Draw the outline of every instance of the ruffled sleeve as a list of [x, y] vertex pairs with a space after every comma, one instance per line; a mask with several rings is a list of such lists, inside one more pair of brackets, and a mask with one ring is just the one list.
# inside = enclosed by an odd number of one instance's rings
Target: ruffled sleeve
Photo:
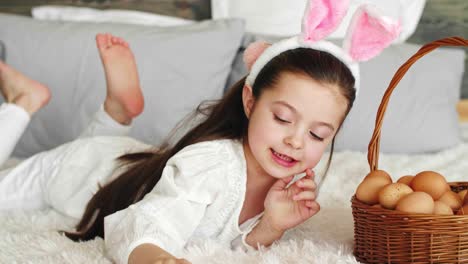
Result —
[[160, 180], [152, 191], [145, 196], [140, 202], [106, 217], [104, 222], [105, 228], [105, 244], [108, 256], [118, 263], [127, 263], [130, 253], [138, 246], [145, 243], [152, 243], [174, 255], [182, 249], [203, 217], [207, 206], [214, 201], [220, 188], [219, 180], [223, 172], [223, 150], [222, 145], [215, 141], [213, 142], [204, 142], [188, 146], [172, 157], [167, 163]]
[[234, 239], [231, 243], [231, 246], [235, 249], [241, 249], [245, 252], [252, 252], [256, 251], [256, 249], [248, 244], [246, 240], [247, 237], [258, 224], [259, 224], [260, 220], [264, 213], [263, 212], [259, 214], [248, 220], [240, 226], [240, 235]]

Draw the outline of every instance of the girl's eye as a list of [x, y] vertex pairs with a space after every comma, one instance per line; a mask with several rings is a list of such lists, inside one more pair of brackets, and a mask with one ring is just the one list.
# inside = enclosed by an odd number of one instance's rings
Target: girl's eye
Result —
[[310, 135], [315, 139], [319, 141], [323, 141], [325, 139], [320, 137], [319, 136], [312, 132], [310, 132]]
[[282, 119], [275, 115], [274, 114], [274, 119], [280, 122], [281, 123], [291, 123], [289, 121]]

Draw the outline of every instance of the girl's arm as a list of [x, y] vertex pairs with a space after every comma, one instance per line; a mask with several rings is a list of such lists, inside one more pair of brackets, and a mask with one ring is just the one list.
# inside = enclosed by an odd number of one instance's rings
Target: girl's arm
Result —
[[245, 242], [254, 248], [258, 248], [258, 244], [265, 246], [269, 246], [275, 241], [280, 239], [285, 231], [302, 223], [317, 213], [320, 209], [319, 204], [315, 201], [316, 193], [316, 185], [314, 181], [314, 173], [307, 168], [305, 177], [297, 181], [289, 186], [289, 183], [293, 180], [293, 176], [287, 178], [279, 179], [270, 189], [265, 200], [265, 208], [264, 213], [258, 224], [246, 237]]
[[246, 237], [245, 242], [249, 245], [258, 250], [258, 245], [262, 245], [267, 247], [271, 245], [275, 241], [280, 239], [284, 233], [284, 231], [278, 230], [271, 226], [268, 222], [266, 217], [262, 217], [259, 222]]
[[167, 261], [172, 260], [176, 260], [176, 263], [190, 263], [184, 259], [179, 259], [173, 256], [166, 251], [159, 247], [153, 244], [146, 243], [138, 246], [132, 251], [129, 257], [128, 262], [130, 264], [150, 264], [159, 261], [163, 262], [165, 260]]
[[[143, 263], [158, 258], [157, 263], [175, 262], [173, 256], [179, 257], [176, 252], [183, 248], [202, 220], [206, 213], [207, 206], [213, 203], [220, 192], [225, 191], [217, 181], [220, 174], [224, 173], [225, 167], [222, 162], [226, 161], [219, 156], [220, 150], [217, 141], [212, 141], [191, 145], [175, 155], [167, 162], [160, 180], [149, 193], [145, 195], [143, 199], [126, 208], [105, 217], [104, 222], [106, 251], [108, 256], [117, 263], [121, 264], [134, 263]], [[184, 263], [182, 260], [175, 263]], [[167, 251], [162, 253], [161, 249]]]

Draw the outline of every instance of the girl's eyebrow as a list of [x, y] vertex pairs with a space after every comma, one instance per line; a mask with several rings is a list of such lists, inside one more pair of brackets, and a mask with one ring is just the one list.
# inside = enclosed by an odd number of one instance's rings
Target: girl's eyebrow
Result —
[[288, 108], [293, 112], [297, 114], [298, 113], [296, 109], [292, 106], [286, 102], [281, 100], [280, 101], [276, 101], [272, 104], [277, 104], [282, 105]]
[[[299, 114], [297, 110], [291, 105], [284, 101], [280, 100], [281, 101], [276, 101], [272, 104], [277, 105], [281, 105], [286, 107], [296, 114]], [[321, 126], [325, 126], [329, 128], [333, 131], [335, 131], [335, 128], [331, 124], [321, 121], [314, 121], [313, 123]]]
[[321, 126], [325, 126], [332, 130], [333, 131], [335, 131], [334, 127], [330, 124], [325, 122], [319, 121], [315, 121], [314, 123], [319, 125]]

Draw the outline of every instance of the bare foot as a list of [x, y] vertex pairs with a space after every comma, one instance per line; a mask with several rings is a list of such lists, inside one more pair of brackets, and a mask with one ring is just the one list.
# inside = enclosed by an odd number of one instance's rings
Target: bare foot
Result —
[[107, 95], [104, 104], [104, 109], [113, 119], [122, 124], [129, 124], [133, 118], [139, 115], [143, 110], [144, 104], [144, 100], [140, 86], [136, 63], [132, 52], [129, 47], [128, 43], [122, 39], [109, 34], [96, 34], [96, 42], [105, 71], [107, 87]]
[[0, 62], [0, 91], [7, 103], [13, 103], [23, 108], [31, 115], [47, 104], [51, 96], [48, 88], [40, 83], [29, 78], [1, 61]]

